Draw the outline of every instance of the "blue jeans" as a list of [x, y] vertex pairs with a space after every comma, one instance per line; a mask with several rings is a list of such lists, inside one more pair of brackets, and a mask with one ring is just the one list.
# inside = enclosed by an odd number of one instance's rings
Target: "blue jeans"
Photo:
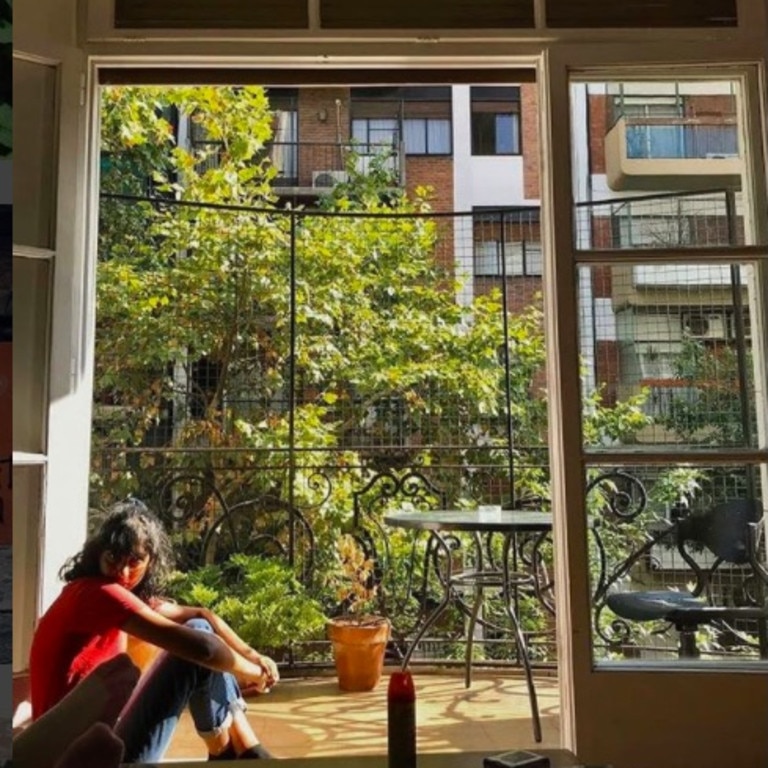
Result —
[[[231, 724], [233, 710], [246, 708], [238, 685], [232, 674], [212, 670], [163, 652], [143, 676], [119, 720], [116, 731], [125, 743], [125, 762], [155, 762], [161, 760], [167, 748], [184, 708], [188, 706], [197, 731], [202, 736], [213, 736]], [[202, 631], [213, 632], [211, 625], [201, 618], [187, 621], [186, 626]]]

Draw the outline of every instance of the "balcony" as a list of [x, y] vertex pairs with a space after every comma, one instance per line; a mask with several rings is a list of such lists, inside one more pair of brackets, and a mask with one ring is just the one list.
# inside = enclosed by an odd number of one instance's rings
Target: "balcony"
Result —
[[[363, 143], [355, 141], [333, 143], [313, 142], [271, 142], [264, 148], [269, 162], [276, 174], [271, 183], [274, 191], [281, 197], [296, 197], [315, 198], [340, 183], [348, 181], [356, 174], [368, 175], [377, 174], [379, 183], [386, 188], [405, 187], [404, 147], [402, 143]], [[206, 157], [196, 168], [201, 173], [211, 168], [219, 167], [219, 153], [224, 150], [221, 143], [204, 138], [193, 139], [192, 145], [195, 149], [206, 151]]]
[[385, 175], [385, 184], [390, 187], [403, 187], [405, 183], [405, 166], [402, 146], [382, 144], [293, 142], [273, 142], [268, 147], [270, 162], [278, 173], [271, 183], [279, 196], [315, 197], [350, 179], [355, 173], [366, 175], [377, 173]]
[[641, 118], [621, 116], [605, 137], [605, 156], [607, 180], [610, 188], [616, 190], [653, 190], [678, 189], [695, 190], [726, 187], [736, 189], [740, 187], [743, 165], [738, 148], [738, 132], [735, 120], [708, 121], [700, 118]]

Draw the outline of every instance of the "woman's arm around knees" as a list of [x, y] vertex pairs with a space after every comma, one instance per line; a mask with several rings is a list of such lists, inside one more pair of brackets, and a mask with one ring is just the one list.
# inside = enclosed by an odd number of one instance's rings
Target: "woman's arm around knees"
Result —
[[236, 652], [216, 634], [196, 630], [177, 623], [167, 618], [148, 606], [128, 617], [122, 626], [123, 631], [140, 639], [153, 644], [181, 658], [214, 670], [231, 672], [261, 690], [267, 690], [270, 686], [270, 675], [266, 667]]
[[157, 613], [175, 622], [182, 623], [198, 617], [206, 620], [218, 636], [236, 653], [265, 669], [270, 679], [269, 686], [271, 687], [279, 681], [279, 672], [276, 664], [273, 659], [260, 653], [250, 646], [220, 617], [208, 608], [201, 607], [180, 605], [170, 602], [162, 602], [156, 606]]

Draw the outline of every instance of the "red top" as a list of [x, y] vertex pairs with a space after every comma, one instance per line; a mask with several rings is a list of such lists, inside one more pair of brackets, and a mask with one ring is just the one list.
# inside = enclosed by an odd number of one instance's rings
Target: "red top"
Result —
[[120, 585], [101, 577], [83, 577], [68, 583], [40, 620], [33, 639], [30, 657], [30, 680], [32, 716], [35, 720], [53, 706], [81, 680], [102, 663], [126, 650], [126, 635], [121, 628], [127, 619], [145, 606], [141, 599]]

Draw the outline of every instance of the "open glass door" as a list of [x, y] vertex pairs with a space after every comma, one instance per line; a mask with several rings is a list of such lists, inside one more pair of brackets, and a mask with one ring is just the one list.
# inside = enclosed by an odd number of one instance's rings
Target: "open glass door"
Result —
[[[551, 265], [559, 272], [553, 302], [578, 319], [575, 329], [555, 328], [561, 348], [557, 363], [565, 373], [550, 421], [563, 423], [560, 545], [568, 550], [573, 689], [564, 704], [572, 708], [580, 759], [620, 761], [622, 765], [747, 764], [766, 754], [764, 696], [759, 695], [768, 659], [764, 526], [766, 490], [765, 343], [764, 312], [766, 247], [764, 178], [754, 171], [763, 167], [755, 69], [654, 67], [551, 70], [550, 95], [567, 91], [569, 100], [568, 159], [557, 144], [563, 128], [552, 125], [553, 154], [569, 161], [570, 175], [554, 160], [551, 181], [560, 204], [553, 220]], [[583, 406], [579, 416], [567, 411], [565, 391], [578, 386]], [[596, 420], [605, 404], [615, 405], [611, 424]], [[742, 732], [738, 740], [724, 736], [737, 718]], [[577, 351], [562, 348], [564, 337], [572, 331]], [[729, 716], [723, 718], [721, 699], [729, 700]], [[570, 215], [563, 211], [569, 189]], [[585, 502], [574, 504], [574, 489]]]

